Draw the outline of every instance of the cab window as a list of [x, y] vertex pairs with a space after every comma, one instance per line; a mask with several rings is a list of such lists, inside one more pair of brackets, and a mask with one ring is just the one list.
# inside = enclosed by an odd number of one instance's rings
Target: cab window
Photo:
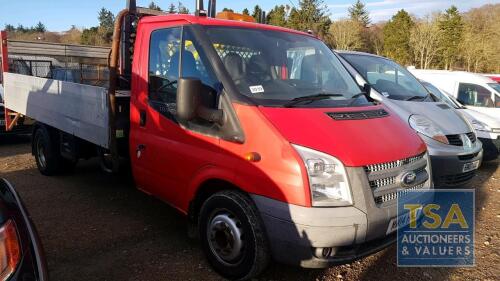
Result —
[[462, 103], [466, 105], [481, 107], [495, 107], [495, 103], [492, 99], [492, 93], [488, 90], [480, 85], [474, 84], [464, 83], [460, 83], [458, 93], [458, 100]]
[[151, 36], [149, 55], [149, 102], [151, 106], [162, 114], [170, 118], [175, 118], [176, 112], [177, 81], [179, 77], [179, 70], [181, 39], [181, 28], [173, 28], [154, 31]]

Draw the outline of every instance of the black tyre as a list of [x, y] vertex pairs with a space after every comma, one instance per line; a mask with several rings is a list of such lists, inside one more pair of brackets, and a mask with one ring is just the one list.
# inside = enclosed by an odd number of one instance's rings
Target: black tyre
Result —
[[243, 193], [236, 191], [223, 191], [213, 195], [206, 200], [201, 208], [199, 220], [199, 231], [203, 249], [209, 262], [218, 273], [226, 278], [234, 280], [248, 280], [260, 274], [267, 266], [270, 260], [270, 255], [269, 246], [262, 221], [256, 208], [252, 201]]
[[54, 141], [46, 127], [41, 126], [35, 130], [33, 138], [33, 152], [35, 156], [37, 166], [40, 173], [47, 176], [51, 176], [55, 175], [60, 172], [60, 159], [56, 143], [55, 145]]

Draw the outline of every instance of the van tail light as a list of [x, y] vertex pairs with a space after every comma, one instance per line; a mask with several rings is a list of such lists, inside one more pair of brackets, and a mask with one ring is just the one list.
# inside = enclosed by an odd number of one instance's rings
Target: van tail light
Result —
[[16, 268], [19, 263], [21, 256], [21, 251], [20, 247], [16, 228], [15, 224], [12, 220], [8, 220], [0, 229], [0, 281], [6, 280], [12, 275]]

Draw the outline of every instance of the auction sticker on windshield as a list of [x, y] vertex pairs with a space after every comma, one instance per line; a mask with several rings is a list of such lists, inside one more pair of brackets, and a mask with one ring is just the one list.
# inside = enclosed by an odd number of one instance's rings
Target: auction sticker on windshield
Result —
[[254, 86], [251, 86], [249, 87], [252, 94], [263, 93], [264, 93], [264, 89], [262, 85], [258, 85]]
[[406, 190], [398, 199], [398, 214], [409, 214], [410, 219], [408, 224], [400, 225], [397, 229], [397, 261], [399, 267], [470, 267], [475, 265], [474, 244], [475, 206], [475, 194], [473, 189], [447, 190], [416, 190], [412, 191]]

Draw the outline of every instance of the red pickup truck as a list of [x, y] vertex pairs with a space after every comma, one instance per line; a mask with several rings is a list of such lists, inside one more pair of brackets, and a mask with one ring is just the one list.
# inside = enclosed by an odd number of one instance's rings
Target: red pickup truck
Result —
[[396, 199], [407, 190], [423, 190], [432, 188], [429, 159], [424, 142], [395, 114], [369, 97], [367, 87], [361, 89], [328, 47], [313, 35], [270, 25], [216, 18], [213, 1], [208, 13], [203, 10], [202, 1], [198, 1], [197, 15], [165, 15], [132, 5], [118, 15], [109, 65], [110, 75], [109, 88], [98, 87], [10, 73], [4, 67], [6, 107], [38, 120], [33, 137], [33, 150], [40, 173], [54, 175], [73, 168], [78, 159], [100, 155], [106, 168], [116, 171], [120, 162], [130, 163], [134, 179], [139, 189], [163, 200], [187, 216], [191, 226], [196, 227], [207, 258], [217, 272], [230, 279], [249, 279], [263, 271], [271, 260], [304, 267], [319, 268], [345, 263], [379, 251], [394, 242], [398, 223]]

